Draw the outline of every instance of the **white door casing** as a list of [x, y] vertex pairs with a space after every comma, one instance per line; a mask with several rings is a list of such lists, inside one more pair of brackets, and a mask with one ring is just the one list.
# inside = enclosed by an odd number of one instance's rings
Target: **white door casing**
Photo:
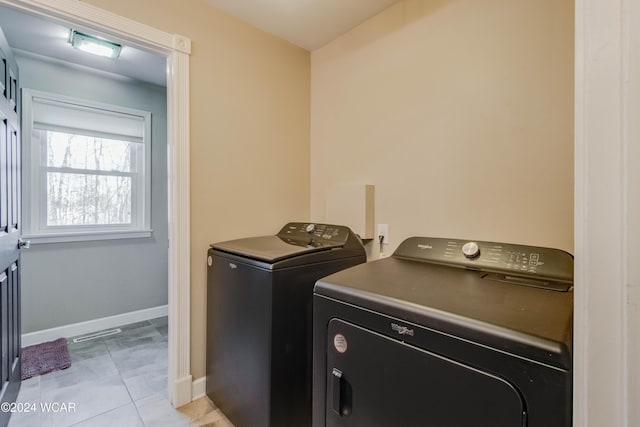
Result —
[[640, 167], [640, 29], [631, 23], [640, 23], [640, 5], [635, 0], [576, 0], [575, 67], [575, 324], [574, 347], [574, 426], [640, 426], [640, 408], [636, 403], [640, 397], [640, 369], [637, 364], [640, 351]]
[[190, 362], [190, 162], [189, 59], [191, 41], [186, 37], [168, 33], [76, 0], [0, 0], [0, 4], [7, 5], [29, 13], [53, 18], [123, 40], [134, 45], [155, 51], [168, 56], [167, 76], [168, 176], [169, 233], [168, 286], [169, 324], [169, 397], [175, 407], [190, 403], [192, 396], [192, 380]]

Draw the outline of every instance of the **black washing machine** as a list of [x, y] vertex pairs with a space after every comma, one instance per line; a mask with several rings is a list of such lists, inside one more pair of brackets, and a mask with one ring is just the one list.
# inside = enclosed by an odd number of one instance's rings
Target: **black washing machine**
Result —
[[490, 242], [471, 242], [453, 239], [415, 237], [404, 240], [392, 257], [351, 268], [319, 280], [314, 290], [313, 426], [404, 426], [568, 427], [572, 422], [572, 366], [573, 256], [561, 250]]
[[277, 235], [248, 238], [213, 244], [208, 252], [207, 299], [207, 337], [206, 384], [207, 394], [236, 427], [254, 426], [303, 426], [311, 424], [312, 301], [313, 286], [319, 278], [366, 261], [366, 254], [358, 237], [347, 227], [326, 224], [290, 223], [283, 227]]

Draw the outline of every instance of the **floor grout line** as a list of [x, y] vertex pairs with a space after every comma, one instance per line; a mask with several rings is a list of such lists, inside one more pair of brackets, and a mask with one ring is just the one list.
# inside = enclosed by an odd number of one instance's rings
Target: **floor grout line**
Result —
[[124, 404], [108, 410], [95, 415], [90, 417], [73, 423], [66, 426], [64, 427], [70, 427], [77, 426], [78, 424], [86, 422], [112, 411], [123, 408], [123, 407], [128, 405], [132, 403], [133, 402], [129, 402]]

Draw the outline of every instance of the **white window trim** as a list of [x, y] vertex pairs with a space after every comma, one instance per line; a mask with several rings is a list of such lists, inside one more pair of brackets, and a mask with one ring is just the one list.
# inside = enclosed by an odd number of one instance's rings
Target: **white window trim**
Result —
[[[22, 89], [23, 154], [22, 167], [23, 194], [23, 237], [30, 240], [32, 244], [115, 239], [151, 237], [153, 231], [151, 227], [151, 118], [150, 112], [34, 90], [30, 89]], [[132, 207], [135, 203], [136, 216], [132, 219], [132, 224], [120, 225], [103, 225], [63, 226], [42, 228], [43, 220], [46, 211], [42, 211], [44, 194], [41, 188], [41, 167], [36, 159], [39, 148], [31, 137], [34, 126], [33, 105], [33, 98], [68, 103], [84, 107], [100, 109], [137, 116], [144, 119], [144, 129], [142, 141], [144, 148], [144, 183], [132, 196]], [[41, 198], [37, 203], [36, 197]]]

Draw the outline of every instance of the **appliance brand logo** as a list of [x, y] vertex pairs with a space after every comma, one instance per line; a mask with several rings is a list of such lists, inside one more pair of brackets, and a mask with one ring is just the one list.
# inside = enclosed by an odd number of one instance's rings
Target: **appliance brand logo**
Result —
[[237, 265], [232, 263], [229, 263], [230, 268], [232, 269], [236, 269], [237, 267]]
[[391, 327], [393, 331], [396, 331], [399, 335], [403, 335], [414, 336], [414, 329], [409, 329], [408, 327], [399, 325], [395, 323], [391, 323]]
[[432, 249], [434, 248], [430, 245], [424, 244], [419, 244], [416, 246], [420, 249]]

